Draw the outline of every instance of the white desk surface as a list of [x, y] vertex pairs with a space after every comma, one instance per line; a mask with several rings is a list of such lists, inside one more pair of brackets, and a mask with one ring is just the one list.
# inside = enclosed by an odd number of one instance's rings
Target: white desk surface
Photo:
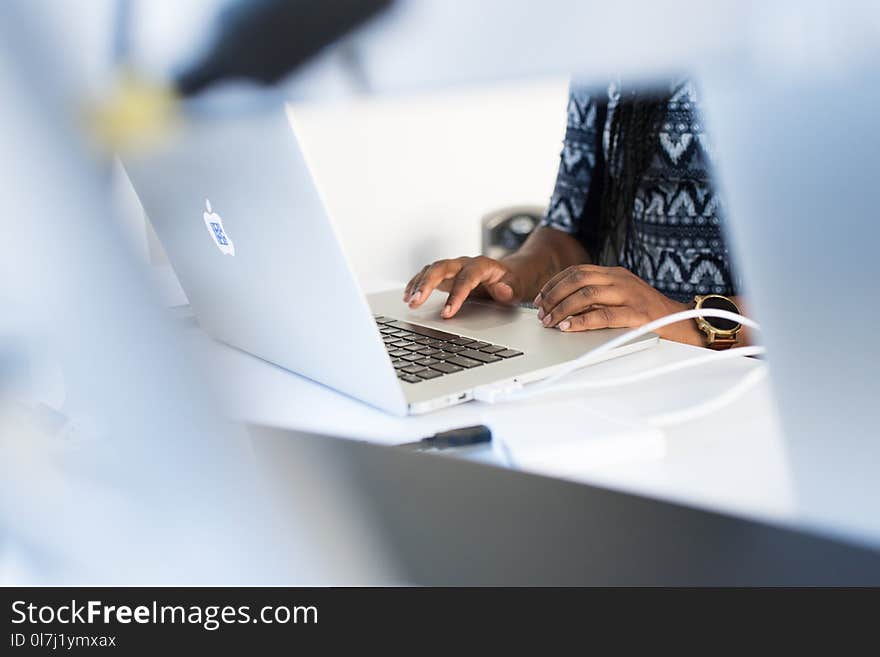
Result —
[[[791, 520], [794, 506], [790, 475], [787, 468], [781, 432], [767, 379], [735, 402], [707, 417], [664, 429], [667, 441], [667, 455], [662, 459], [613, 465], [584, 472], [583, 481], [749, 517], [771, 520]], [[387, 444], [411, 441], [447, 429], [481, 423], [491, 416], [494, 406], [473, 402], [421, 416], [405, 418], [393, 417], [300, 376], [215, 341], [194, 326], [187, 330], [187, 338], [216, 388], [217, 397], [231, 417], [244, 421]], [[694, 405], [727, 389], [758, 364], [751, 359], [737, 359], [672, 374], [644, 383], [611, 389], [572, 393], [591, 409], [614, 416], [634, 419]], [[703, 353], [695, 347], [663, 341], [653, 348], [587, 368], [571, 377], [617, 377]], [[462, 457], [500, 465], [489, 448], [458, 450]], [[548, 395], [521, 403], [539, 406], [559, 396]]]

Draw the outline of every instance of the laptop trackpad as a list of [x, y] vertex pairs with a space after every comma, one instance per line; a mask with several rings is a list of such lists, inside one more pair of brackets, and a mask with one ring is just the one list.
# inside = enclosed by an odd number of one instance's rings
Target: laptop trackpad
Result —
[[478, 330], [488, 330], [508, 325], [521, 319], [523, 310], [515, 306], [505, 306], [486, 300], [470, 300], [465, 303], [453, 319], [449, 320], [442, 320], [440, 313], [445, 303], [445, 295], [437, 295], [416, 311], [408, 311], [407, 316], [414, 321], [421, 319], [434, 322], [441, 321], [448, 322], [449, 330], [454, 332], [456, 328]]

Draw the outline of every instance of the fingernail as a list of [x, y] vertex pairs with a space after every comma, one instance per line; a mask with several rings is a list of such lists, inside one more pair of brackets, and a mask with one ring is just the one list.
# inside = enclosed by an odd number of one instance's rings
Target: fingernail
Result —
[[541, 293], [538, 293], [534, 300], [533, 299], [533, 304], [537, 306], [538, 305], [540, 304], [541, 298]]
[[558, 326], [559, 330], [565, 331], [569, 329], [570, 327], [570, 322], [567, 320], [563, 320]]
[[410, 300], [411, 304], [416, 302], [420, 299], [421, 295], [421, 290], [417, 291], [411, 296]]
[[549, 314], [543, 318], [542, 322], [545, 327], [550, 325], [551, 321], [551, 315]]
[[537, 316], [539, 320], [543, 319], [546, 313], [545, 312], [543, 309], [544, 308], [539, 308], [537, 314]]
[[446, 305], [443, 310], [441, 314], [443, 315], [441, 316], [447, 317], [451, 315], [452, 310], [452, 306], [450, 305]]

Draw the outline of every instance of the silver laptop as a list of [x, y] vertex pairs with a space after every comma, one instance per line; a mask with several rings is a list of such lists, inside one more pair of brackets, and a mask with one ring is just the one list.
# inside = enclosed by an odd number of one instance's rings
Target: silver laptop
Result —
[[[560, 365], [620, 334], [621, 329], [569, 334], [541, 327], [533, 310], [470, 300], [453, 320], [440, 319], [445, 294], [438, 293], [421, 308], [413, 312], [402, 301], [402, 290], [363, 296], [295, 135], [294, 120], [281, 102], [276, 107], [233, 117], [206, 114], [190, 117], [170, 140], [145, 155], [124, 158], [124, 166], [202, 327], [215, 338], [393, 414], [417, 414], [468, 401], [478, 385], [533, 381], [550, 375]], [[647, 335], [607, 355], [613, 357], [646, 348], [658, 340]]]

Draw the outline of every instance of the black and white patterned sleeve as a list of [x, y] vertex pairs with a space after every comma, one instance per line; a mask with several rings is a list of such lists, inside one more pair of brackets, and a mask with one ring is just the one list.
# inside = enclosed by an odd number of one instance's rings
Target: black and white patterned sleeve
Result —
[[[601, 157], [601, 134], [604, 129], [604, 119], [607, 109], [607, 92], [573, 84], [569, 90], [566, 131], [555, 185], [546, 214], [541, 224], [575, 235], [584, 242], [586, 236], [594, 234], [593, 227], [584, 226], [585, 221], [597, 222], [597, 217], [589, 216], [588, 199], [596, 196], [594, 187], [603, 183], [596, 166]], [[591, 250], [592, 244], [584, 244]]]

